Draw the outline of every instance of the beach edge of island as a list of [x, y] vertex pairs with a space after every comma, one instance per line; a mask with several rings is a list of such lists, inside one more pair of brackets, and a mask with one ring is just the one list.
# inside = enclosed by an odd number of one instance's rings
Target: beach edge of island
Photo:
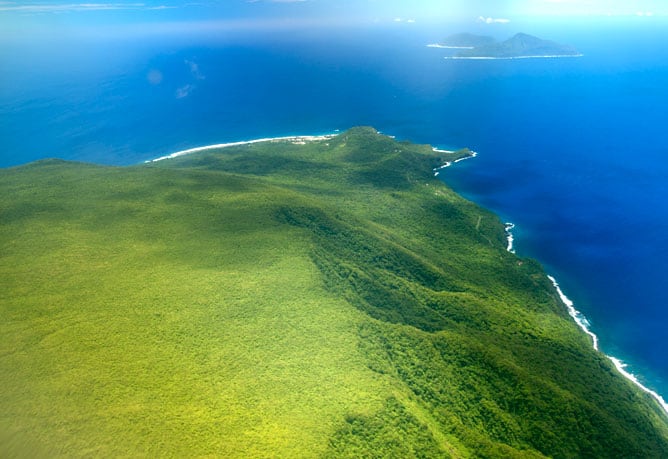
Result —
[[335, 137], [340, 133], [336, 133], [313, 135], [296, 135], [254, 139], [241, 141], [237, 141], [203, 146], [186, 149], [152, 159], [144, 161], [145, 164], [161, 161], [195, 153], [253, 144], [267, 142], [289, 142], [295, 144], [304, 144], [308, 142], [328, 140]]

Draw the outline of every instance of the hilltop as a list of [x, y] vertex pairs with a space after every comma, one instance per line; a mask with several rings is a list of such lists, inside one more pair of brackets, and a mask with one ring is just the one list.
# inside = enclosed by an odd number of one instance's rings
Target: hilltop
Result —
[[668, 457], [668, 428], [665, 415], [652, 398], [624, 379], [574, 324], [538, 262], [507, 253], [504, 226], [495, 215], [460, 197], [433, 175], [433, 168], [472, 154], [465, 149], [451, 154], [383, 136], [370, 128], [354, 128], [335, 137], [310, 142], [270, 141], [195, 153], [133, 167], [107, 167], [52, 159], [0, 171], [0, 346], [0, 455], [5, 456], [439, 457]]

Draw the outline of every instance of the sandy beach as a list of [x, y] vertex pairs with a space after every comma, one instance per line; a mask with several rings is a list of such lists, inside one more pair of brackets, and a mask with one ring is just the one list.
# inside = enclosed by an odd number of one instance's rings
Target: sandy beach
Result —
[[146, 161], [146, 163], [154, 162], [200, 152], [219, 149], [265, 142], [289, 142], [295, 144], [305, 144], [308, 142], [328, 140], [336, 136], [338, 134], [326, 134], [322, 135], [302, 136], [290, 136], [267, 138], [263, 138], [243, 141], [224, 143], [204, 146], [187, 149], [176, 152], [150, 160]]
[[[433, 169], [434, 173], [434, 176], [439, 176], [441, 170], [451, 166], [452, 164], [460, 162], [469, 159], [477, 157], [478, 153], [474, 151], [471, 151], [469, 156], [466, 156], [453, 161], [449, 161], [440, 166]], [[444, 150], [433, 147], [432, 149], [434, 152], [451, 154], [455, 152], [454, 150]]]
[[428, 44], [425, 46], [430, 48], [449, 49], [474, 49], [474, 47], [472, 46], [451, 46], [434, 43], [432, 44]]

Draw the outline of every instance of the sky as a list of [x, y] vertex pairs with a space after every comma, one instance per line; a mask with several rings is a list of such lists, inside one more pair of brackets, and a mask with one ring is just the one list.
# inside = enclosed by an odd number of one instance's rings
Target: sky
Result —
[[74, 23], [90, 21], [145, 22], [183, 20], [244, 20], [268, 18], [313, 21], [372, 22], [401, 20], [410, 21], [438, 21], [452, 18], [461, 19], [469, 17], [477, 18], [506, 19], [523, 16], [622, 15], [650, 17], [668, 15], [668, 2], [664, 0], [167, 0], [166, 0], [0, 0], [0, 26], [10, 27], [16, 20], [20, 23], [70, 21]]
[[562, 21], [571, 17], [630, 17], [649, 21], [668, 16], [668, 1], [664, 0], [127, 0], [0, 0], [0, 49], [3, 42], [8, 46], [19, 43], [43, 43], [60, 39], [73, 38], [78, 40], [114, 38], [131, 39], [150, 35], [219, 33], [241, 29], [262, 31], [306, 27], [342, 27], [399, 24], [415, 27], [427, 27], [450, 23], [469, 23], [506, 24], [511, 22], [558, 19]]

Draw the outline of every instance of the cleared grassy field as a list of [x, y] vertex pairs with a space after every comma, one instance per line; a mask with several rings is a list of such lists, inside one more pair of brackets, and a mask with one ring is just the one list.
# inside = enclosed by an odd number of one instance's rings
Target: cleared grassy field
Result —
[[332, 139], [299, 145], [288, 142], [252, 144], [131, 167], [115, 168], [50, 160], [0, 172], [0, 456], [347, 457], [668, 457], [668, 426], [658, 406], [614, 371], [610, 361], [597, 354], [566, 313], [538, 264], [506, 252], [503, 226], [494, 215], [464, 200], [433, 177], [432, 167], [467, 154], [466, 150], [447, 157], [429, 147], [396, 142], [368, 128], [356, 128]]

